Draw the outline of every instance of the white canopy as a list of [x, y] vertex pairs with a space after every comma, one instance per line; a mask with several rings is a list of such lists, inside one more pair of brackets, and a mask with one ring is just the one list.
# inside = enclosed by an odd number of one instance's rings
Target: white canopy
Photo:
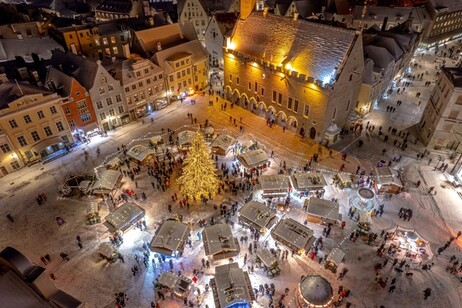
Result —
[[216, 148], [223, 150], [226, 154], [226, 152], [229, 148], [231, 146], [234, 144], [235, 140], [234, 138], [228, 135], [223, 134], [219, 134], [210, 145], [211, 149]]
[[338, 248], [333, 248], [329, 255], [328, 255], [326, 259], [327, 261], [331, 261], [338, 265], [341, 263], [345, 256], [345, 255], [344, 251]]
[[379, 168], [375, 168], [375, 171], [376, 181], [379, 186], [386, 185], [394, 185], [399, 187], [403, 187], [401, 182], [398, 178], [396, 172], [390, 168], [388, 167], [383, 167]]
[[259, 180], [260, 184], [262, 190], [287, 190], [290, 186], [289, 176], [285, 175], [281, 175], [277, 174], [279, 175], [264, 175], [260, 176]]
[[167, 220], [162, 223], [162, 225], [158, 228], [156, 233], [152, 239], [150, 245], [152, 251], [157, 252], [164, 254], [172, 255], [174, 251], [182, 250], [185, 241], [188, 237], [190, 232], [189, 226], [181, 222], [173, 220]]
[[187, 130], [179, 133], [178, 134], [178, 142], [179, 146], [185, 146], [189, 145], [196, 134], [196, 132]]
[[104, 194], [111, 193], [117, 186], [122, 177], [122, 174], [117, 170], [103, 170], [97, 173], [97, 179], [95, 183], [93, 184], [92, 191], [94, 193], [102, 193]]
[[319, 173], [296, 173], [291, 177], [291, 181], [295, 190], [315, 190], [323, 187], [327, 185], [327, 183], [323, 175]]
[[136, 145], [129, 150], [127, 154], [130, 157], [140, 162], [144, 161], [148, 155], [156, 153], [152, 150], [145, 146], [141, 145]]
[[269, 158], [265, 151], [261, 149], [256, 149], [258, 150], [249, 151], [242, 154], [238, 156], [238, 159], [245, 168], [252, 168], [257, 167], [264, 164], [268, 162]]

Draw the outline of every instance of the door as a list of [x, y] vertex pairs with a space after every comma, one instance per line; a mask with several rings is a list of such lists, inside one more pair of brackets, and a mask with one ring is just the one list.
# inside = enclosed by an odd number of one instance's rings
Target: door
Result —
[[6, 168], [7, 167], [1, 166], [0, 169], [1, 173], [2, 171], [3, 176], [5, 176], [9, 174], [9, 173]]
[[315, 139], [316, 135], [316, 129], [313, 127], [311, 127], [310, 131], [310, 135], [309, 135], [311, 139]]

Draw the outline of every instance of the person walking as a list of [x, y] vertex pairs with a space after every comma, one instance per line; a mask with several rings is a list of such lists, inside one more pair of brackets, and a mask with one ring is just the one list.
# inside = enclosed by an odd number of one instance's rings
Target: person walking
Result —
[[426, 300], [430, 295], [431, 297], [431, 288], [428, 288], [423, 291], [424, 293], [424, 300]]
[[61, 252], [60, 255], [63, 260], [69, 261], [70, 260], [67, 254], [63, 252]]

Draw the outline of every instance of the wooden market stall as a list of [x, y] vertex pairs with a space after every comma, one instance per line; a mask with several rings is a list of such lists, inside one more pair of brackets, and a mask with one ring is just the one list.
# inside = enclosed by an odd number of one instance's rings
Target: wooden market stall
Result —
[[291, 218], [280, 220], [271, 232], [272, 238], [287, 247], [292, 251], [300, 255], [310, 250], [311, 247], [316, 240], [316, 239], [313, 235], [313, 231], [307, 227]]
[[176, 220], [164, 220], [160, 226], [157, 230], [156, 233], [152, 239], [150, 245], [150, 249], [154, 252], [169, 256], [175, 256], [179, 253], [181, 254], [184, 248], [185, 243], [189, 236], [190, 232], [190, 227], [186, 224]]
[[307, 221], [317, 223], [331, 223], [335, 224], [337, 221], [341, 221], [341, 214], [339, 214], [339, 204], [328, 200], [316, 198], [313, 197], [305, 200], [305, 206], [307, 210], [308, 216]]
[[240, 250], [239, 242], [237, 238], [234, 238], [230, 225], [226, 224], [217, 224], [210, 226], [206, 227], [202, 232], [202, 237], [204, 246], [205, 254], [209, 257], [214, 261], [235, 257], [239, 254]]
[[104, 224], [112, 234], [116, 231], [126, 232], [138, 221], [142, 219], [145, 215], [145, 210], [141, 207], [136, 204], [131, 202], [128, 202], [123, 204], [116, 209], [105, 217], [106, 222]]
[[218, 155], [222, 156], [226, 156], [231, 150], [235, 142], [234, 138], [228, 135], [224, 134], [219, 134], [213, 141], [210, 145], [212, 153]]
[[276, 224], [278, 219], [276, 215], [277, 212], [275, 210], [271, 209], [264, 204], [256, 201], [250, 201], [243, 206], [238, 211], [239, 215], [238, 219], [240, 223], [256, 229], [263, 233], [272, 228], [273, 225]]
[[256, 262], [262, 266], [264, 267], [266, 273], [269, 278], [272, 278], [279, 275], [280, 274], [280, 270], [278, 266], [278, 262], [276, 257], [269, 250], [265, 248], [262, 248], [257, 251], [256, 256]]
[[165, 271], [159, 277], [157, 281], [157, 285], [161, 287], [165, 288], [169, 290], [178, 298], [182, 299], [187, 298], [190, 293], [191, 286], [192, 284], [192, 280], [182, 275], [177, 275], [171, 272]]
[[289, 176], [285, 175], [278, 174], [276, 175], [263, 175], [259, 177], [260, 186], [262, 190], [262, 198], [277, 197], [286, 197], [289, 192], [291, 188]]
[[311, 193], [315, 194], [319, 192], [324, 192], [324, 187], [327, 186], [327, 183], [324, 176], [319, 173], [296, 173], [290, 177], [291, 183], [295, 193], [296, 193], [300, 196], [307, 196], [311, 195]]
[[121, 172], [117, 170], [101, 170], [96, 173], [97, 179], [93, 184], [91, 188], [91, 193], [94, 195], [111, 195], [115, 192], [119, 185], [123, 177]]
[[339, 264], [343, 262], [345, 256], [345, 252], [342, 250], [338, 248], [333, 248], [332, 250], [327, 257], [325, 262], [324, 265], [326, 269], [328, 269], [334, 273], [336, 273], [338, 268]]
[[238, 159], [244, 168], [249, 169], [261, 167], [266, 167], [269, 161], [269, 157], [265, 151], [261, 149], [255, 149], [257, 150], [248, 151], [238, 156]]
[[186, 130], [185, 131], [179, 132], [178, 135], [178, 146], [183, 150], [187, 150], [191, 145], [192, 139], [195, 137], [196, 133], [197, 132]]
[[346, 173], [338, 173], [334, 178], [334, 183], [342, 189], [349, 188], [352, 186], [352, 179], [350, 174]]
[[396, 194], [400, 193], [403, 187], [402, 183], [398, 178], [397, 173], [389, 167], [382, 167], [380, 168], [375, 168], [374, 170], [375, 182], [379, 193], [383, 193]]
[[149, 163], [150, 159], [154, 156], [155, 153], [154, 150], [146, 146], [142, 145], [135, 145], [137, 146], [133, 146], [127, 153], [127, 157], [128, 155], [129, 159], [140, 164], [144, 164]]

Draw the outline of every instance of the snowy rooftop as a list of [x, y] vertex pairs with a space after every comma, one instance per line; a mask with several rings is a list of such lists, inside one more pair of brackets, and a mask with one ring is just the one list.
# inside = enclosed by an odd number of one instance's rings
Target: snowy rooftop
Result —
[[240, 248], [237, 242], [233, 236], [231, 228], [228, 224], [218, 224], [204, 228], [202, 233], [204, 245], [204, 249], [207, 256], [228, 252], [239, 252]]
[[342, 250], [338, 248], [333, 248], [332, 250], [327, 257], [326, 260], [331, 261], [338, 265], [339, 264], [341, 263], [345, 256], [345, 252]]
[[291, 177], [292, 183], [295, 189], [300, 190], [308, 190], [312, 188], [316, 189], [320, 187], [323, 187], [327, 185], [326, 181], [323, 175], [319, 173], [296, 173]]
[[171, 272], [166, 271], [161, 274], [158, 279], [158, 283], [161, 285], [166, 287], [172, 290], [176, 293], [178, 294], [182, 294], [186, 292], [188, 290], [192, 280], [184, 276], [179, 276]]
[[215, 139], [210, 145], [211, 148], [218, 148], [222, 149], [226, 151], [234, 143], [235, 139], [232, 137], [228, 135], [224, 134], [219, 134]]
[[97, 173], [97, 179], [92, 188], [94, 194], [95, 193], [106, 193], [110, 192], [115, 189], [119, 182], [122, 177], [122, 175], [120, 171], [116, 170], [104, 170], [102, 171]]
[[308, 304], [314, 305], [318, 305], [323, 307], [331, 302], [333, 298], [333, 292], [331, 284], [324, 278], [318, 275], [311, 275], [304, 278], [300, 283], [300, 291], [303, 298]]
[[402, 183], [401, 182], [397, 177], [391, 168], [387, 167], [382, 167], [380, 168], [375, 168], [374, 172], [376, 177], [377, 184], [382, 185], [394, 185], [402, 187]]
[[133, 203], [129, 202], [123, 204], [115, 210], [105, 217], [106, 222], [109, 230], [113, 232], [117, 230], [125, 231], [129, 229], [133, 223], [137, 221], [143, 217], [145, 213], [144, 209]]
[[259, 179], [262, 191], [263, 190], [287, 190], [290, 186], [289, 176], [285, 175], [261, 175]]
[[308, 204], [307, 212], [311, 215], [323, 218], [326, 218], [334, 221], [339, 220], [339, 204], [328, 200], [316, 198], [311, 198], [304, 201]]
[[276, 211], [271, 209], [264, 204], [256, 201], [250, 201], [243, 206], [239, 211], [239, 218], [245, 218], [246, 222], [251, 223], [260, 229], [266, 228], [269, 229], [275, 223], [277, 219], [276, 215]]
[[314, 241], [313, 232], [312, 230], [291, 218], [288, 219], [280, 220], [273, 230], [271, 231], [271, 235], [277, 240], [290, 247], [295, 247], [293, 248], [308, 250]]
[[190, 231], [189, 226], [181, 222], [173, 220], [165, 220], [162, 224], [158, 229], [150, 244], [151, 250], [164, 254], [173, 255], [171, 254], [175, 251], [181, 250], [184, 243], [188, 236]]
[[151, 154], [155, 153], [155, 151], [148, 148], [148, 147], [141, 145], [136, 145], [129, 150], [127, 154], [132, 158], [133, 158], [140, 162], [144, 161], [149, 154]]
[[252, 288], [247, 272], [242, 271], [239, 267], [238, 262], [225, 265], [217, 266], [215, 269], [215, 276], [211, 281], [216, 308], [221, 308], [230, 307], [238, 303], [251, 303], [254, 299]]
[[264, 164], [268, 162], [269, 158], [265, 151], [261, 149], [256, 149], [258, 150], [249, 151], [242, 154], [238, 156], [238, 159], [245, 168], [252, 168]]
[[187, 130], [179, 133], [178, 134], [178, 143], [180, 146], [189, 145], [196, 134], [196, 132]]
[[264, 15], [259, 12], [254, 12], [245, 20], [241, 20], [237, 22], [232, 42], [235, 46], [235, 50], [249, 56], [265, 60], [278, 65], [283, 65], [291, 67], [296, 71], [318, 80], [329, 80], [336, 69], [341, 67], [355, 41], [356, 31], [319, 24], [300, 19], [296, 20], [271, 14]]

